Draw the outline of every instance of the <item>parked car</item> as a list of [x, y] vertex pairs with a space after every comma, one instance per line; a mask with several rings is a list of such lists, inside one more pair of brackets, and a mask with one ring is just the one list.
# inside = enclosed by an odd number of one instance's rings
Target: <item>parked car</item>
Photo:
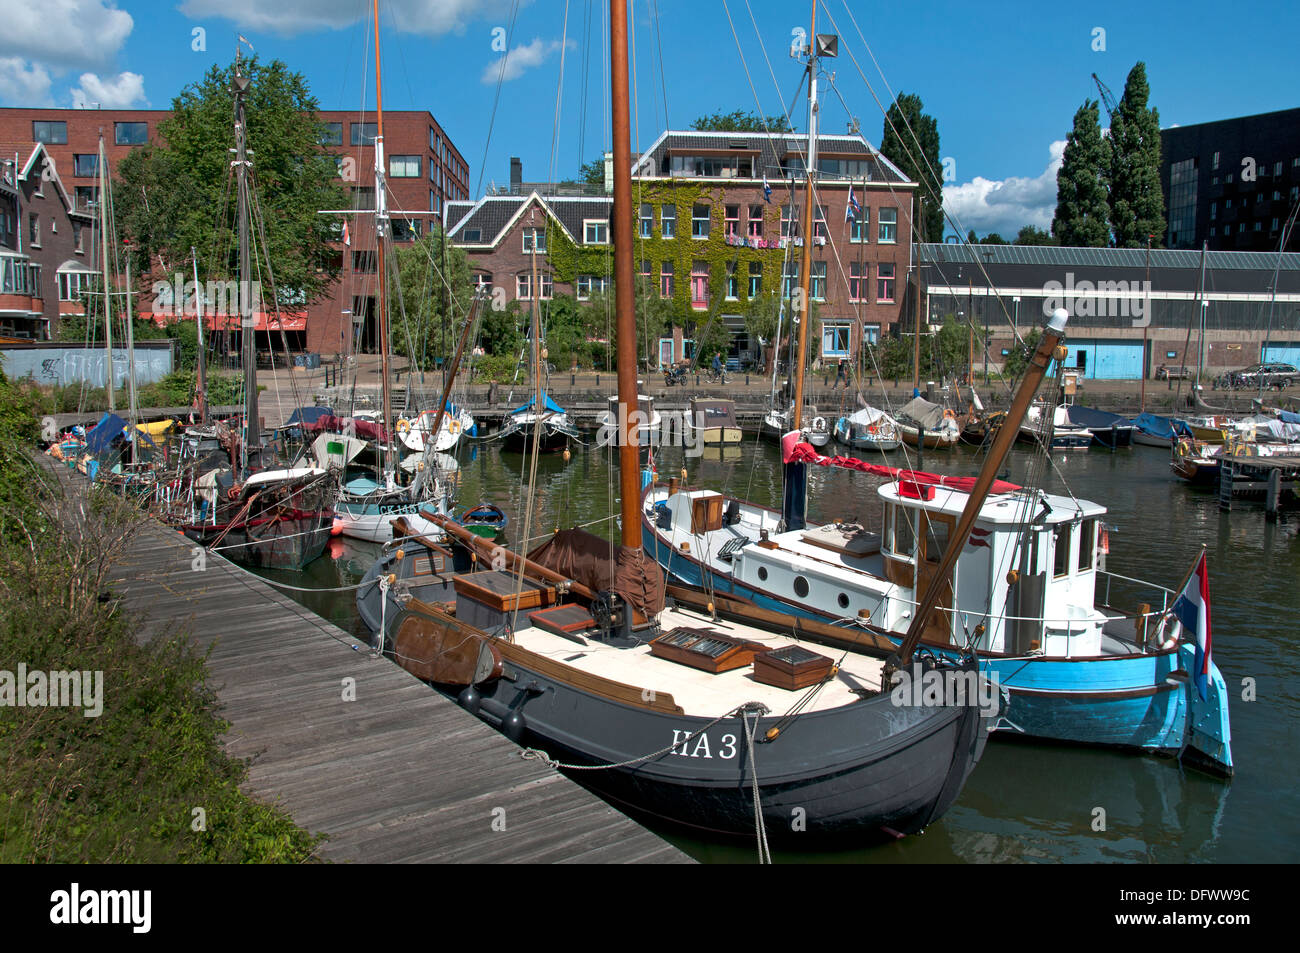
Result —
[[1283, 363], [1260, 363], [1231, 373], [1230, 378], [1231, 386], [1241, 388], [1275, 387], [1283, 389], [1300, 380], [1300, 372], [1294, 365]]

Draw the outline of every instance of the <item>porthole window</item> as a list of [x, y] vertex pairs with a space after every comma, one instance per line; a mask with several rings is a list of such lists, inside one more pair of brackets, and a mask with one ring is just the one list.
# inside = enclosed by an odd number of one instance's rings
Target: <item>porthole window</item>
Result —
[[837, 601], [840, 608], [847, 609], [849, 606], [850, 600], [846, 593], [840, 593], [838, 596]]
[[767, 580], [768, 576], [768, 572], [766, 567], [759, 567], [757, 571], [758, 580], [763, 581]]
[[793, 583], [794, 592], [798, 597], [803, 598], [808, 596], [809, 592], [809, 585], [807, 579], [802, 576], [796, 576]]

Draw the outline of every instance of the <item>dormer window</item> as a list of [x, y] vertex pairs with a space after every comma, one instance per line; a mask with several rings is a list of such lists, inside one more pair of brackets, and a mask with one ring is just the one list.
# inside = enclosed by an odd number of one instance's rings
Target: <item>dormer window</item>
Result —
[[589, 244], [608, 244], [608, 220], [584, 220], [584, 243]]

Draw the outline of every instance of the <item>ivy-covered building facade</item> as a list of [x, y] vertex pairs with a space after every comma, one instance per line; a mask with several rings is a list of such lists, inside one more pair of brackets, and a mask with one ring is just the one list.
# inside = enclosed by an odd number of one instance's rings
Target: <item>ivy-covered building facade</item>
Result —
[[[781, 297], [787, 304], [798, 289], [803, 241], [812, 240], [810, 290], [819, 322], [811, 353], [823, 363], [855, 358], [863, 342], [877, 340], [899, 322], [912, 265], [912, 226], [915, 185], [859, 135], [819, 136], [815, 210], [810, 229], [804, 221], [806, 136], [755, 133], [668, 131], [634, 161], [633, 174], [637, 268], [642, 284], [673, 303], [673, 328], [652, 344], [647, 363], [660, 367], [694, 357], [693, 338], [719, 323], [729, 331], [729, 360], [741, 367], [759, 364], [769, 343], [751, 334], [745, 317], [760, 298]], [[446, 225], [453, 243], [466, 250], [479, 285], [491, 289], [497, 301], [531, 303], [534, 247], [542, 300], [563, 292], [581, 300], [612, 286], [611, 199], [609, 195], [567, 195], [517, 184], [506, 192], [471, 202], [447, 202]]]

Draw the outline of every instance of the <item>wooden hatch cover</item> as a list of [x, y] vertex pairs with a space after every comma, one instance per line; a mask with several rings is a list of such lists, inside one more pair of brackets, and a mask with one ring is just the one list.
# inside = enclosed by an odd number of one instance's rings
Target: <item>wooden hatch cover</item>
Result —
[[400, 622], [394, 642], [395, 659], [405, 669], [420, 678], [442, 684], [463, 685], [478, 684], [500, 677], [502, 669], [501, 655], [493, 639], [446, 615], [412, 612]]
[[756, 653], [765, 650], [762, 644], [734, 638], [711, 629], [697, 629], [686, 627], [677, 627], [653, 640], [650, 644], [651, 655], [715, 674], [751, 665]]

